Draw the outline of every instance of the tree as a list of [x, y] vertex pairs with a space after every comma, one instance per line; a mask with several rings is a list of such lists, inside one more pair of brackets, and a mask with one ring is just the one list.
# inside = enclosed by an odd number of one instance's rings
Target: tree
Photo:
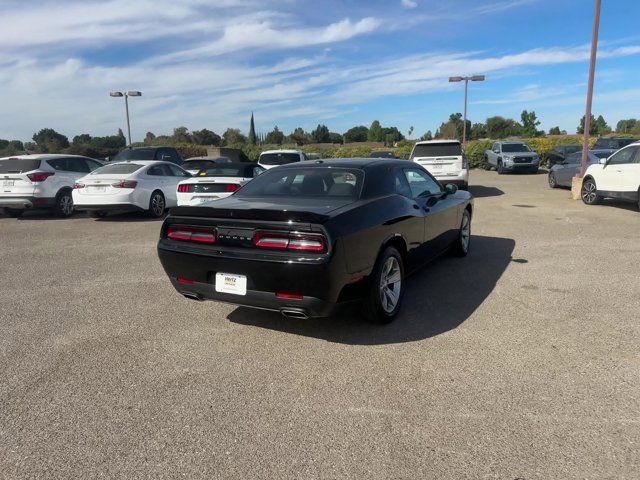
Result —
[[287, 141], [291, 143], [301, 146], [306, 144], [311, 143], [311, 136], [300, 127], [297, 127], [288, 137]]
[[250, 122], [250, 127], [248, 137], [248, 141], [250, 145], [256, 145], [257, 143], [257, 139], [255, 130], [254, 117], [254, 115], [252, 111]]
[[435, 138], [440, 139], [454, 139], [458, 138], [458, 131], [457, 126], [454, 122], [450, 121], [442, 124], [436, 132]]
[[369, 128], [367, 138], [369, 141], [373, 141], [378, 142], [384, 140], [382, 128], [380, 123], [378, 120], [374, 120]]
[[329, 143], [336, 144], [342, 144], [343, 142], [343, 137], [340, 133], [334, 132], [330, 132], [329, 135]]
[[420, 140], [423, 141], [429, 141], [433, 139], [433, 135], [431, 131], [429, 129], [425, 134], [420, 137]]
[[24, 151], [25, 149], [23, 142], [19, 140], [13, 140], [9, 141], [9, 148], [12, 148], [16, 150], [17, 151]]
[[273, 144], [280, 145], [283, 143], [284, 139], [284, 134], [279, 130], [277, 126], [275, 126], [273, 131], [269, 132], [266, 137], [266, 140], [265, 140], [267, 144]]
[[476, 140], [488, 137], [487, 136], [487, 129], [485, 123], [474, 123], [471, 127], [469, 133], [468, 138], [472, 140]]
[[540, 121], [537, 118], [535, 111], [528, 112], [527, 110], [523, 110], [521, 114], [522, 130], [522, 134], [526, 136], [533, 137], [541, 136], [545, 133], [536, 129], [540, 125]]
[[124, 143], [125, 147], [126, 145], [126, 139], [123, 132], [121, 128], [118, 128], [117, 136], [121, 138]]
[[67, 137], [50, 128], [44, 128], [33, 135], [32, 139], [36, 143], [38, 151], [45, 153], [58, 153], [63, 149], [69, 147], [69, 142]]
[[487, 137], [493, 139], [500, 139], [519, 134], [521, 130], [521, 126], [513, 119], [506, 119], [500, 116], [488, 117], [486, 123], [486, 129]]
[[[220, 145], [221, 137], [214, 132], [205, 128], [201, 130], [192, 132], [191, 136], [193, 143], [200, 145], [216, 145], [214, 146]], [[255, 137], [255, 131], [254, 134]]]
[[228, 128], [224, 133], [222, 137], [223, 139], [223, 146], [235, 147], [239, 147], [243, 145], [247, 142], [247, 138], [243, 135], [239, 129]]
[[412, 126], [410, 126], [407, 132], [407, 136], [409, 139], [412, 135], [414, 130], [414, 127]]
[[155, 134], [154, 134], [151, 132], [147, 132], [145, 136], [144, 143], [149, 145], [153, 143], [156, 138]]
[[[605, 120], [601, 114], [597, 119], [591, 113], [590, 122], [589, 135], [606, 135], [611, 133], [611, 128], [607, 124]], [[577, 133], [584, 134], [585, 126], [585, 118], [584, 114], [580, 121], [580, 125], [578, 126]]]
[[550, 128], [548, 134], [551, 135], [560, 135], [562, 134], [559, 126], [554, 127]]
[[92, 140], [92, 136], [89, 134], [79, 134], [81, 135], [74, 136], [72, 142], [73, 145], [83, 145], [90, 144]]
[[369, 129], [365, 126], [355, 126], [345, 132], [343, 136], [345, 143], [356, 142], [363, 142], [367, 141], [368, 137], [368, 131]]
[[327, 126], [318, 124], [316, 128], [311, 132], [311, 136], [315, 143], [327, 143], [330, 141], [329, 130]]
[[615, 132], [621, 134], [632, 133], [638, 125], [638, 120], [633, 118], [629, 119], [621, 120], [616, 124]]
[[404, 137], [397, 127], [383, 127], [381, 133], [382, 133], [382, 137], [387, 145], [390, 145], [396, 142], [400, 141], [404, 139]]
[[192, 141], [191, 135], [188, 133], [188, 129], [183, 126], [172, 129], [173, 131], [172, 140], [177, 143], [191, 143]]

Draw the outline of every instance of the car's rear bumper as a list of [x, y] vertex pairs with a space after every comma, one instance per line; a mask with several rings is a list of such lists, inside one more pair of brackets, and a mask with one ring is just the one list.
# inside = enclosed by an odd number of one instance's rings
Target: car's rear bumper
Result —
[[18, 210], [26, 210], [40, 208], [52, 208], [55, 204], [55, 198], [38, 197], [30, 196], [0, 196], [0, 208], [6, 208]]
[[86, 204], [74, 205], [75, 210], [80, 211], [120, 211], [124, 212], [131, 211], [144, 211], [144, 209], [134, 204], [128, 203], [124, 203], [120, 204]]
[[[301, 312], [300, 317], [324, 317], [332, 314], [344, 304], [361, 297], [363, 281], [349, 284], [344, 268], [340, 269], [335, 257], [317, 260], [292, 259], [284, 261], [261, 258], [248, 258], [246, 252], [239, 253], [214, 251], [210, 253], [198, 254], [196, 250], [185, 251], [171, 245], [169, 241], [161, 240], [158, 246], [158, 255], [165, 271], [178, 292], [190, 298], [201, 300], [212, 300], [274, 311], [293, 309]], [[246, 295], [239, 295], [217, 292], [215, 286], [217, 272], [246, 276]], [[301, 296], [303, 299], [281, 298], [276, 293]]]
[[458, 174], [454, 175], [443, 175], [433, 176], [443, 185], [451, 183], [461, 187], [467, 186], [469, 181], [469, 170], [465, 169], [459, 172]]
[[219, 193], [204, 194], [190, 193], [177, 193], [177, 206], [200, 206], [209, 202], [228, 197], [234, 192], [221, 192]]

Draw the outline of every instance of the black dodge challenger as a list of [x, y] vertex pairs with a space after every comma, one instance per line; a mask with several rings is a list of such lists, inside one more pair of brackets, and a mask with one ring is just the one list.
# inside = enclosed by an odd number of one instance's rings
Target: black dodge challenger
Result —
[[285, 316], [303, 319], [328, 316], [347, 306], [359, 305], [365, 317], [374, 322], [385, 323], [394, 319], [401, 307], [406, 275], [445, 251], [464, 257], [469, 249], [473, 200], [470, 194], [451, 185], [442, 186], [421, 166], [405, 160], [361, 159], [333, 159], [299, 162], [270, 169], [244, 186], [230, 197], [196, 207], [173, 208], [162, 226], [158, 249], [159, 258], [174, 287], [185, 297], [198, 300], [213, 300], [281, 312]]

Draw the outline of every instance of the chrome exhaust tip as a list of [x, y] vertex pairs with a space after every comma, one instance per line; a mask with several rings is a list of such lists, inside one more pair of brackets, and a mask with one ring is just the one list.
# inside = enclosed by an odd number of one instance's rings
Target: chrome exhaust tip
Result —
[[185, 298], [186, 297], [188, 299], [198, 301], [203, 301], [203, 297], [196, 293], [186, 292], [181, 292]]
[[287, 318], [301, 320], [305, 320], [309, 318], [308, 314], [303, 311], [294, 309], [281, 309], [280, 312], [283, 316]]

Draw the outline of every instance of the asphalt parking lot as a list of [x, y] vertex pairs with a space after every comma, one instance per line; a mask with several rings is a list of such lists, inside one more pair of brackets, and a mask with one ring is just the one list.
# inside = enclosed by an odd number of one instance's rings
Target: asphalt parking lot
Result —
[[0, 216], [0, 477], [5, 478], [425, 478], [594, 478], [638, 478], [640, 469], [640, 244], [640, 214], [630, 205], [611, 203], [591, 208], [570, 199], [567, 190], [548, 190], [545, 175], [498, 175], [494, 172], [472, 171], [476, 206], [471, 253], [466, 259], [443, 258], [411, 278], [402, 314], [391, 326], [372, 326], [351, 318], [300, 321], [284, 319], [275, 314], [183, 299], [172, 289], [156, 257], [155, 246], [160, 223], [132, 214], [97, 221], [80, 215], [64, 221], [33, 213], [20, 220]]

